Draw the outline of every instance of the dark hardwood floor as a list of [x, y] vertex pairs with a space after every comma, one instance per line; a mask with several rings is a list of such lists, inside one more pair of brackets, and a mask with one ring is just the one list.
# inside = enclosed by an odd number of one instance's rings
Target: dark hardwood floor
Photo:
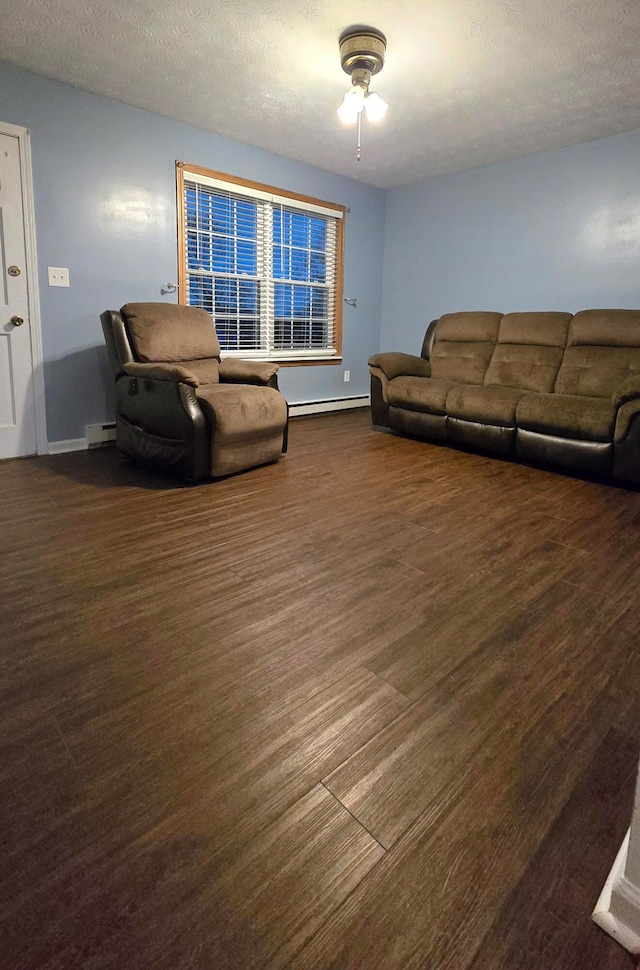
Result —
[[293, 421], [286, 460], [221, 482], [186, 486], [121, 461], [111, 449], [0, 464], [0, 968], [11, 970], [251, 970], [263, 967], [317, 970], [630, 970], [634, 960], [589, 920], [629, 822], [639, 755], [640, 493], [375, 432], [363, 410]]

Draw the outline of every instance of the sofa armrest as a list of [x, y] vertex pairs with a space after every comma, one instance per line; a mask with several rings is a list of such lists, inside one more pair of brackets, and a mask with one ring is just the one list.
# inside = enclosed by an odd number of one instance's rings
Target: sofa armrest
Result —
[[372, 355], [368, 362], [369, 366], [381, 370], [390, 381], [399, 376], [429, 377], [431, 373], [430, 362], [420, 357], [397, 352]]
[[640, 398], [640, 374], [634, 374], [622, 383], [614, 392], [612, 396], [612, 402], [614, 407], [618, 408], [630, 401]]
[[180, 365], [164, 363], [150, 363], [131, 362], [123, 364], [123, 370], [127, 376], [144, 379], [166, 381], [177, 383], [185, 383], [195, 387], [199, 386], [198, 378], [186, 368]]
[[221, 361], [219, 374], [221, 382], [274, 386], [273, 380], [280, 368], [278, 364], [270, 361], [253, 361], [235, 358], [226, 358]]

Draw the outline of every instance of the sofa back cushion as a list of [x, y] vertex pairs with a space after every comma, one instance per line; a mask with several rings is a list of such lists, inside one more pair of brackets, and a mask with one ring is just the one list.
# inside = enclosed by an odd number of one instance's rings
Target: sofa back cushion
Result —
[[539, 392], [552, 392], [563, 357], [570, 322], [572, 318], [571, 314], [559, 312], [531, 312], [526, 313], [511, 313], [504, 316], [501, 321], [496, 345], [484, 379], [484, 384], [507, 386]]
[[206, 311], [199, 308], [163, 303], [129, 303], [120, 308], [135, 353], [139, 362], [160, 362], [173, 363], [219, 357], [220, 347], [211, 316]]
[[556, 393], [608, 398], [629, 377], [640, 372], [640, 310], [588, 310], [576, 313], [570, 324], [567, 345], [555, 384]]
[[478, 311], [452, 313], [443, 315], [436, 324], [435, 339], [430, 358], [432, 377], [468, 384], [482, 384], [497, 339], [502, 313]]

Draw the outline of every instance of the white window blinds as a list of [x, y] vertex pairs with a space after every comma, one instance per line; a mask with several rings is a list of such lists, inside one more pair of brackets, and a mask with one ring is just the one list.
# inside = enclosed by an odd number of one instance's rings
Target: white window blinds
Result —
[[311, 199], [299, 198], [251, 183], [247, 183], [183, 165], [179, 169], [179, 201], [182, 207], [181, 302], [204, 308], [212, 316], [224, 355], [287, 360], [331, 359], [340, 356], [343, 216], [345, 208]]

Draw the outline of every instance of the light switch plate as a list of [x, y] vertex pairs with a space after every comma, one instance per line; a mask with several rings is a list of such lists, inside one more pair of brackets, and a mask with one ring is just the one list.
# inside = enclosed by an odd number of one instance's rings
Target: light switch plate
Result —
[[48, 266], [48, 278], [49, 286], [70, 287], [69, 276], [69, 272], [68, 268], [54, 267]]

